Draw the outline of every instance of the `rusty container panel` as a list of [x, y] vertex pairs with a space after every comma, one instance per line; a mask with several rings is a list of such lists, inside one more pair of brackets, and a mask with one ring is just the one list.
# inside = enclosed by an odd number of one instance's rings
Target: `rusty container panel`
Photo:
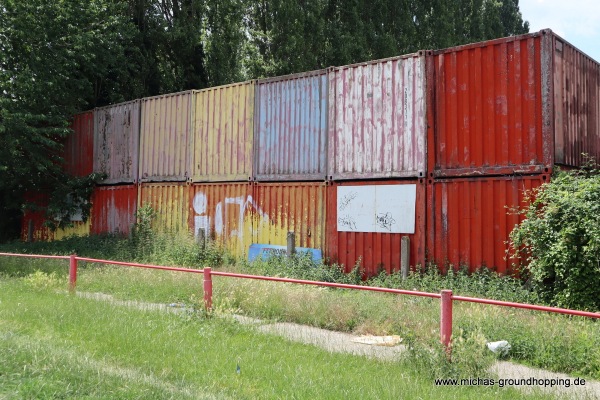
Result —
[[192, 124], [193, 102], [193, 91], [184, 92], [141, 99], [141, 113], [139, 179], [144, 182], [185, 181], [191, 178], [193, 145]]
[[526, 206], [525, 197], [526, 191], [536, 188], [549, 181], [549, 174], [531, 176], [458, 178], [432, 181], [428, 186], [427, 213], [427, 250], [429, 261], [434, 261], [442, 270], [467, 266], [471, 272], [481, 267], [486, 267], [501, 273], [511, 272], [510, 261], [506, 259], [507, 242], [511, 231], [520, 221], [522, 217], [508, 211], [512, 208]]
[[327, 115], [328, 83], [326, 70], [322, 70], [276, 78], [259, 80], [256, 87], [254, 160], [255, 164], [254, 173], [255, 179], [260, 181], [289, 180], [325, 180], [327, 172]]
[[110, 233], [128, 235], [131, 231], [131, 227], [135, 224], [136, 220], [138, 190], [136, 185], [120, 185], [118, 186], [100, 186], [95, 188], [92, 198], [92, 221], [91, 232], [94, 234]]
[[419, 177], [424, 176], [426, 165], [426, 104], [425, 53], [421, 53], [336, 68], [329, 72], [329, 133], [328, 154], [329, 174], [332, 179], [364, 179], [388, 177]]
[[247, 182], [215, 183], [192, 184], [188, 206], [190, 210], [190, 226], [197, 237], [202, 229], [205, 237], [214, 241], [221, 247], [227, 250], [236, 257], [247, 257], [248, 250], [253, 238], [256, 202], [252, 194], [252, 185]]
[[279, 245], [287, 245], [287, 232], [295, 232], [295, 246], [321, 249], [325, 250], [325, 230], [326, 222], [327, 186], [323, 183], [309, 182], [301, 183], [257, 183], [254, 187], [253, 207], [254, 213], [254, 228], [253, 243]]
[[[336, 182], [328, 187], [326, 238], [327, 236], [326, 254], [330, 262], [342, 265], [347, 273], [359, 262], [364, 270], [366, 276], [373, 276], [383, 271], [390, 273], [401, 270], [401, 241], [403, 236], [407, 236], [410, 241], [410, 265], [412, 270], [418, 265], [424, 265], [425, 257], [425, 209], [426, 186], [423, 179], [405, 180], [361, 181]], [[404, 190], [413, 189], [415, 196], [414, 201], [409, 208], [403, 208], [397, 200], [383, 196], [376, 200], [384, 203], [383, 208], [402, 210], [387, 221], [411, 221], [412, 229], [408, 232], [387, 232], [383, 229], [362, 229], [358, 224], [354, 226], [350, 223], [351, 229], [344, 229], [349, 225], [348, 217], [349, 203], [355, 201], [362, 195], [368, 196], [377, 190], [383, 193], [390, 189], [399, 187]], [[377, 210], [379, 217], [385, 217], [387, 213]], [[356, 207], [369, 206], [358, 202]]]
[[554, 116], [555, 136], [555, 163], [575, 167], [579, 167], [586, 163], [582, 153], [595, 157], [596, 160], [600, 160], [600, 64], [583, 53], [563, 39], [554, 35], [554, 96], [555, 112]]
[[193, 181], [198, 182], [221, 181], [248, 181], [252, 173], [253, 120], [254, 104], [254, 81], [212, 88], [194, 92], [194, 114], [193, 131], [195, 142], [193, 164]]
[[96, 109], [94, 113], [94, 172], [106, 174], [107, 178], [101, 183], [106, 184], [134, 183], [138, 181], [138, 165], [140, 126], [140, 100], [130, 102], [124, 103]]
[[53, 232], [48, 227], [44, 226], [46, 220], [44, 211], [40, 210], [39, 207], [46, 207], [48, 203], [48, 195], [46, 195], [29, 191], [24, 194], [24, 200], [27, 205], [25, 209], [22, 221], [21, 237], [24, 242], [30, 239], [33, 241], [49, 241], [54, 239]]
[[74, 116], [70, 126], [72, 133], [66, 138], [63, 149], [64, 167], [66, 172], [74, 176], [86, 176], [92, 173], [93, 169], [93, 154], [94, 149], [93, 145], [94, 131], [94, 115], [93, 111], [88, 111]]
[[[52, 230], [45, 225], [46, 219], [45, 211], [28, 209], [24, 213], [21, 230], [21, 239], [26, 242], [29, 238], [29, 230], [31, 227], [31, 237], [32, 241], [48, 241], [59, 240], [71, 236], [86, 236], [90, 234], [90, 229], [91, 225], [90, 218], [86, 221], [83, 220], [81, 215], [74, 215], [71, 219], [72, 226], [61, 229]], [[46, 207], [48, 204], [48, 196], [40, 193], [27, 192], [25, 195], [25, 201], [35, 207]]]
[[156, 216], [153, 222], [153, 228], [160, 232], [174, 233], [190, 231], [188, 223], [189, 211], [190, 186], [185, 183], [170, 182], [172, 183], [143, 183], [138, 190], [138, 197], [137, 210], [147, 205], [151, 206], [155, 212]]
[[428, 138], [429, 173], [437, 176], [486, 175], [516, 173], [537, 173], [553, 166], [553, 140], [551, 121], [551, 80], [552, 58], [547, 56], [552, 36], [547, 30], [537, 33], [494, 40], [437, 51], [428, 57], [428, 81], [433, 83], [433, 90], [429, 91], [428, 108], [433, 114], [433, 127]]

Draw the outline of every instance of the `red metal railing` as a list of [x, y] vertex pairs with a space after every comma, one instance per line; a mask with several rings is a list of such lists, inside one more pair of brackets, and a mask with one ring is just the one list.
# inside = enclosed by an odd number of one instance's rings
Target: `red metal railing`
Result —
[[439, 298], [441, 302], [440, 313], [440, 340], [449, 353], [451, 349], [452, 315], [453, 301], [460, 301], [509, 307], [518, 308], [594, 318], [600, 318], [600, 313], [597, 313], [560, 308], [477, 298], [453, 295], [451, 290], [442, 290], [440, 294], [434, 293], [376, 287], [305, 280], [234, 273], [214, 271], [208, 266], [201, 270], [176, 267], [172, 267], [126, 262], [115, 261], [73, 256], [56, 256], [4, 253], [0, 253], [0, 256], [8, 256], [34, 258], [59, 259], [69, 260], [69, 290], [74, 294], [76, 287], [78, 261], [98, 263], [152, 269], [203, 274], [204, 305], [207, 310], [212, 310], [212, 275], [238, 278], [291, 283], [348, 289], [435, 298]]

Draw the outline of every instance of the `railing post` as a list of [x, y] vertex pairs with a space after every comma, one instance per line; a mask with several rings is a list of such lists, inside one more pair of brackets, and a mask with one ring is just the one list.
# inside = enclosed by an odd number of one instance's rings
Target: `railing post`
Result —
[[71, 256], [70, 254], [69, 271], [69, 290], [71, 293], [75, 293], [76, 288], [77, 272], [77, 261], [76, 254], [72, 254]]
[[288, 257], [292, 256], [295, 252], [295, 232], [291, 231], [290, 230], [287, 234], [287, 249], [286, 253]]
[[203, 278], [204, 300], [205, 310], [209, 313], [212, 309], [212, 287], [211, 268], [206, 266], [203, 270]]
[[452, 321], [452, 290], [441, 290], [441, 307], [440, 330], [440, 338], [441, 342], [445, 348], [448, 355], [450, 355], [451, 349]]
[[401, 239], [401, 274], [403, 280], [408, 278], [410, 258], [410, 238], [407, 236], [403, 236]]

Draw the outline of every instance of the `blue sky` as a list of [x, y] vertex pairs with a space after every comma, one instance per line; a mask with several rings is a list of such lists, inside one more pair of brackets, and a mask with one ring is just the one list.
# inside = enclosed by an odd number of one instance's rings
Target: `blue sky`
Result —
[[600, 63], [600, 0], [520, 0], [519, 4], [523, 19], [530, 22], [530, 32], [535, 32], [545, 28], [549, 28], [579, 49]]

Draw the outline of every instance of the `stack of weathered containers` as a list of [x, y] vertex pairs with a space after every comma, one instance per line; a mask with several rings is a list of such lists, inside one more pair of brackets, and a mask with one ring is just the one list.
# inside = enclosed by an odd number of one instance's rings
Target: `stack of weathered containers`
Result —
[[108, 176], [94, 193], [91, 225], [76, 221], [74, 229], [54, 234], [40, 228], [41, 215], [24, 219], [24, 233], [33, 219], [36, 238], [54, 239], [68, 233], [130, 232], [137, 209], [149, 203], [157, 213], [156, 228], [189, 232], [217, 241], [238, 256], [245, 256], [252, 243], [285, 245], [288, 231], [296, 232], [296, 246], [323, 249], [329, 261], [343, 264], [348, 271], [360, 260], [368, 275], [399, 269], [402, 236], [410, 238], [410, 264], [468, 265], [472, 270], [483, 265], [505, 273], [511, 265], [506, 256], [508, 234], [520, 219], [505, 208], [522, 205], [525, 191], [549, 181], [554, 166], [581, 167], [583, 151], [600, 159], [600, 65], [546, 29], [537, 33], [435, 51], [422, 51], [414, 54], [329, 69], [148, 98], [102, 108], [75, 116], [65, 155], [68, 169], [75, 174], [104, 173]]
[[100, 186], [96, 188], [92, 197], [91, 233], [98, 234], [107, 232], [129, 234], [131, 227], [135, 221], [138, 199], [140, 126], [141, 104], [139, 100], [94, 109], [94, 135], [93, 168], [94, 172], [105, 174], [106, 178]]
[[369, 276], [382, 270], [389, 272], [400, 269], [400, 253], [402, 236], [409, 236], [411, 245], [410, 258], [412, 266], [424, 262], [425, 240], [426, 146], [426, 52], [335, 68], [329, 71], [329, 119], [328, 178], [329, 182], [327, 220], [327, 253], [331, 261], [345, 265], [346, 270], [352, 269], [359, 260]]
[[578, 167], [582, 165], [582, 152], [598, 157], [600, 152], [600, 67], [597, 63], [548, 30], [536, 33], [501, 39], [433, 52], [428, 58], [427, 79], [430, 84], [428, 103], [428, 143], [427, 248], [428, 258], [440, 264], [467, 265], [472, 269], [483, 266], [506, 272], [511, 263], [506, 257], [508, 235], [521, 218], [505, 208], [523, 205], [524, 191], [548, 182], [555, 165]]
[[[74, 176], [81, 177], [91, 174], [93, 170], [94, 115], [93, 111], [88, 111], [74, 116], [70, 126], [74, 134], [68, 136], [63, 144], [64, 148], [62, 155], [65, 171]], [[83, 222], [81, 214], [71, 216], [73, 227], [53, 231], [45, 225], [45, 212], [38, 210], [37, 207], [44, 207], [48, 205], [49, 195], [30, 191], [25, 196], [25, 201], [34, 208], [28, 208], [25, 212], [22, 224], [21, 235], [24, 240], [58, 240], [71, 235], [87, 235], [90, 231], [90, 221]]]

